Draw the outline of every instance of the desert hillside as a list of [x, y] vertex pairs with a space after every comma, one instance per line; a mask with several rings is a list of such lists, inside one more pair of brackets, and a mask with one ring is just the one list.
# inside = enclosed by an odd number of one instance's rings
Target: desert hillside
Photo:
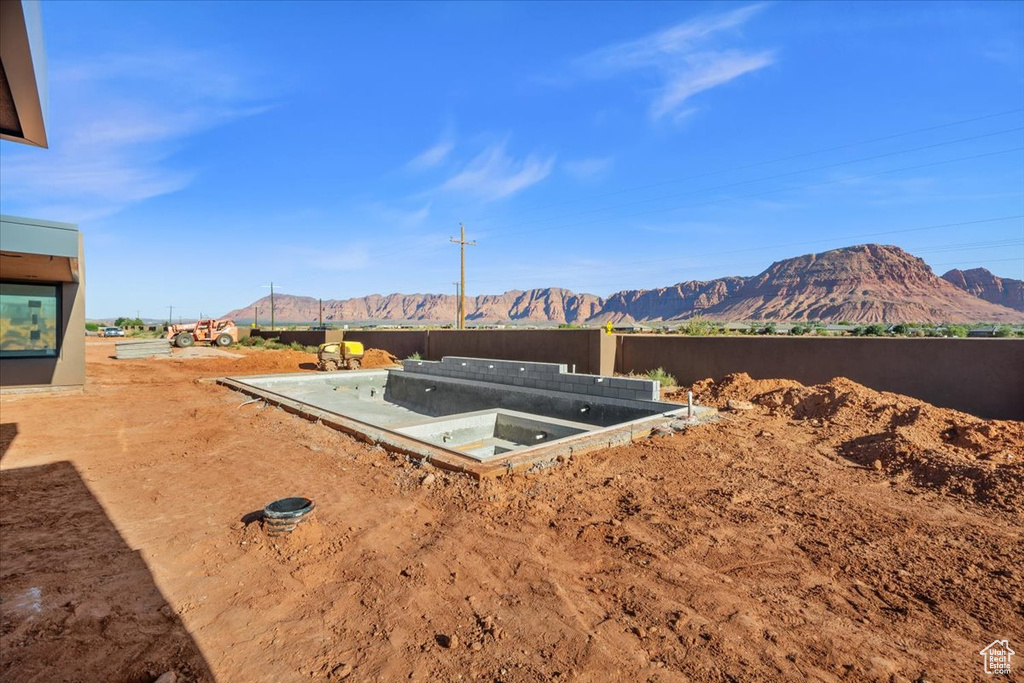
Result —
[[1024, 311], [1024, 281], [1007, 278], [1000, 278], [984, 268], [975, 268], [964, 271], [957, 269], [950, 270], [942, 276], [943, 279], [981, 299], [1019, 311]]
[[[850, 247], [778, 261], [758, 275], [727, 277], [706, 281], [686, 281], [658, 289], [620, 291], [606, 298], [554, 287], [476, 296], [466, 298], [466, 318], [475, 322], [587, 323], [684, 320], [701, 314], [714, 320], [847, 321], [862, 323], [891, 322], [1024, 322], [1024, 282], [996, 277], [984, 269], [954, 270], [939, 278], [924, 261], [898, 247], [870, 244]], [[457, 302], [453, 294], [392, 294], [323, 301], [325, 322], [381, 320], [411, 320], [447, 324], [455, 319]], [[313, 298], [281, 294], [275, 296], [275, 319], [281, 323], [306, 323], [319, 319], [319, 301]], [[254, 307], [259, 307], [263, 321], [269, 318], [269, 296], [224, 316], [251, 321]]]

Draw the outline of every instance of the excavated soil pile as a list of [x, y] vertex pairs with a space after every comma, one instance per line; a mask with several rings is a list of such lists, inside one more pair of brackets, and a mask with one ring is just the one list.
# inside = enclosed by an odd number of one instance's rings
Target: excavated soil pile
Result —
[[[724, 408], [729, 400], [749, 400], [758, 395], [779, 389], [802, 387], [800, 383], [791, 380], [779, 379], [771, 379], [755, 380], [745, 373], [728, 374], [718, 382], [710, 378], [694, 383], [690, 389], [693, 393], [695, 403]], [[667, 397], [673, 400], [681, 398], [685, 400], [686, 390], [679, 390]]]
[[858, 464], [882, 471], [891, 476], [908, 476], [914, 483], [1006, 509], [1020, 509], [1024, 504], [1024, 422], [984, 420], [958, 411], [937, 407], [903, 395], [876, 391], [844, 378], [837, 378], [825, 384], [808, 387], [789, 380], [755, 380], [742, 373], [727, 376], [720, 381], [704, 380], [695, 384], [692, 391], [709, 402], [722, 407], [729, 399], [749, 400], [770, 414], [808, 422], [838, 454]]
[[367, 369], [383, 368], [396, 366], [400, 363], [397, 358], [386, 351], [378, 349], [366, 349], [361, 363], [361, 367]]

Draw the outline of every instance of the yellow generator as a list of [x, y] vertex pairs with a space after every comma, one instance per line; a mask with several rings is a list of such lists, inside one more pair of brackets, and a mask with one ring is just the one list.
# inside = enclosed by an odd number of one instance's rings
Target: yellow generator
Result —
[[334, 371], [339, 370], [343, 367], [350, 370], [359, 369], [364, 353], [363, 343], [348, 341], [330, 342], [318, 345], [318, 369], [324, 371]]

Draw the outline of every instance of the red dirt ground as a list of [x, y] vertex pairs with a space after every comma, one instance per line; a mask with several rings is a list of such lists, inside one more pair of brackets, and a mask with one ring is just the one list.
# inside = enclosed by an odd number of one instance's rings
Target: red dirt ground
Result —
[[[0, 679], [7, 681], [151, 681], [172, 670], [178, 681], [443, 680], [530, 681], [846, 680], [853, 681], [984, 680], [980, 650], [996, 638], [1024, 644], [1024, 423], [986, 421], [839, 380], [816, 387], [736, 376], [694, 386], [698, 398], [715, 405], [731, 398], [752, 401], [753, 410], [723, 413], [719, 422], [577, 458], [541, 473], [479, 482], [422, 467], [200, 379], [226, 374], [290, 372], [313, 367], [311, 353], [241, 350], [245, 357], [115, 361], [112, 342], [89, 340], [86, 388], [81, 394], [3, 396], [0, 474]], [[273, 499], [306, 494], [318, 504], [313, 519], [283, 541], [268, 540], [251, 514]]]

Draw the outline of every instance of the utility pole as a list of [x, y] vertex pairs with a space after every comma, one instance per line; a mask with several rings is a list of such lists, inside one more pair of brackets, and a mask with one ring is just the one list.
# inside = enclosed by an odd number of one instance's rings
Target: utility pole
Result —
[[456, 293], [456, 315], [455, 324], [457, 330], [459, 326], [459, 322], [461, 318], [461, 314], [460, 289], [460, 283], [456, 281], [453, 283], [455, 287]]
[[259, 324], [258, 323], [258, 315], [259, 311], [258, 307], [254, 306], [254, 317], [253, 326], [254, 328], [258, 328]]
[[264, 288], [269, 286], [270, 290], [271, 321], [271, 330], [273, 331], [275, 328], [275, 320], [274, 297], [274, 283], [271, 281], [269, 285], [263, 285]]
[[477, 245], [476, 241], [467, 242], [465, 239], [465, 230], [464, 226], [460, 221], [460, 240], [457, 241], [450, 237], [450, 241], [460, 245], [461, 277], [461, 281], [459, 293], [459, 322], [458, 329], [464, 329], [465, 325], [465, 247]]
[[323, 307], [322, 298], [320, 298], [319, 301], [319, 325], [322, 329], [323, 325]]
[[169, 305], [168, 325], [174, 324], [173, 323], [173, 305]]

